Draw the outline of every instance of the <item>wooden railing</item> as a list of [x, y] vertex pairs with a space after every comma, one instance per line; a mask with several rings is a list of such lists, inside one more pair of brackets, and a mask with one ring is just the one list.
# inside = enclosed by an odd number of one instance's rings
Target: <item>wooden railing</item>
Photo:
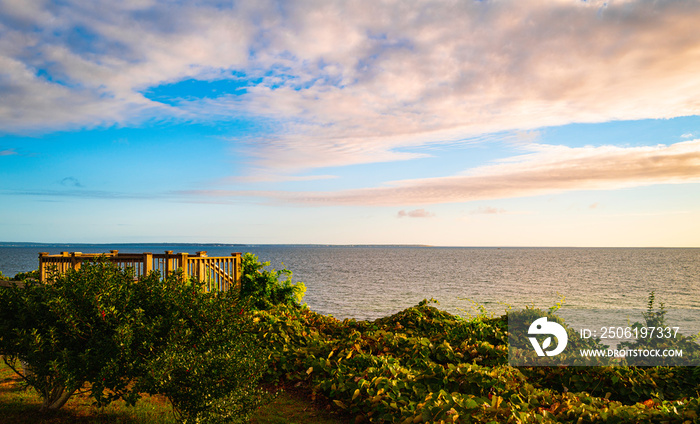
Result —
[[162, 276], [166, 276], [179, 269], [183, 270], [186, 276], [206, 282], [205, 290], [228, 290], [232, 288], [239, 288], [241, 272], [241, 253], [234, 253], [226, 257], [208, 257], [206, 251], [200, 251], [193, 255], [186, 253], [175, 253], [166, 250], [164, 254], [142, 253], [120, 253], [116, 250], [111, 250], [110, 253], [94, 254], [85, 254], [81, 252], [63, 252], [57, 255], [50, 255], [45, 252], [39, 253], [39, 260], [40, 280], [44, 282], [53, 270], [59, 273], [63, 273], [70, 269], [79, 269], [83, 262], [94, 260], [101, 256], [105, 256], [109, 260], [122, 268], [132, 268], [137, 279], [148, 274], [152, 271], [159, 271]]

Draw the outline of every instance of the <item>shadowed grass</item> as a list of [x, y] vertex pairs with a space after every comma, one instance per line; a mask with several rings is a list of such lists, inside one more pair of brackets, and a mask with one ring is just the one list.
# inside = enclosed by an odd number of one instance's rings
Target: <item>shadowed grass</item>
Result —
[[[70, 423], [87, 424], [97, 423], [124, 424], [176, 424], [170, 405], [166, 398], [145, 396], [133, 407], [127, 407], [123, 401], [114, 402], [105, 408], [99, 409], [92, 405], [92, 401], [88, 396], [80, 394], [73, 396], [61, 410], [44, 413], [40, 412], [41, 398], [31, 389], [24, 389], [19, 377], [0, 360], [0, 423], [7, 424], [45, 423], [52, 424], [66, 424]], [[289, 393], [282, 391], [272, 403], [261, 408], [255, 413], [251, 424], [281, 424], [285, 423], [332, 424], [345, 424], [351, 421], [341, 419], [324, 410], [323, 406], [311, 402], [305, 394], [296, 392]]]
[[92, 400], [84, 394], [75, 394], [61, 410], [48, 412], [40, 412], [41, 400], [37, 393], [29, 388], [24, 388], [20, 378], [0, 360], [0, 422], [7, 424], [21, 424], [29, 422], [54, 423], [116, 423], [125, 424], [138, 423], [171, 424], [175, 423], [171, 408], [166, 399], [157, 397], [144, 397], [133, 407], [127, 407], [123, 401], [116, 402], [104, 408], [99, 409], [92, 405]]
[[310, 394], [303, 390], [299, 391], [292, 388], [281, 391], [272, 403], [261, 408], [254, 414], [250, 422], [252, 424], [350, 424], [355, 422], [353, 418], [338, 416], [338, 408], [332, 408], [328, 402], [318, 401], [314, 402], [310, 400]]

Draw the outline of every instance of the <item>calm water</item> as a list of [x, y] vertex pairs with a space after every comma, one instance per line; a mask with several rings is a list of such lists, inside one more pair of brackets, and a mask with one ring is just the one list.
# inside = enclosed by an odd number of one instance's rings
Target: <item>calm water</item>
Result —
[[9, 276], [38, 268], [38, 252], [80, 251], [86, 253], [106, 252], [113, 248], [124, 252], [161, 252], [165, 250], [193, 253], [205, 249], [209, 256], [226, 256], [233, 252], [252, 252], [278, 269], [283, 265], [293, 271], [293, 281], [303, 281], [308, 289], [304, 300], [312, 310], [340, 318], [376, 319], [414, 305], [425, 298], [437, 298], [441, 309], [459, 313], [461, 309], [470, 310], [472, 300], [500, 315], [508, 304], [518, 308], [530, 305], [547, 309], [565, 296], [565, 309], [592, 308], [614, 309], [625, 308], [645, 308], [649, 291], [655, 291], [658, 299], [666, 304], [667, 309], [688, 309], [700, 311], [700, 249], [554, 248], [449, 248], [427, 247], [362, 247], [182, 245], [44, 245], [15, 247], [0, 246], [0, 271]]

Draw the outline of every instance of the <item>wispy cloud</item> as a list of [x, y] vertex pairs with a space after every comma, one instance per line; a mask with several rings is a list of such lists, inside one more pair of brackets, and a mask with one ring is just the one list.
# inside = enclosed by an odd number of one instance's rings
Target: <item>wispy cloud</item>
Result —
[[13, 149], [6, 149], [4, 150], [0, 150], [0, 156], [6, 156], [17, 155], [18, 153]]
[[[40, 2], [7, 1], [0, 4], [0, 128], [6, 132], [49, 131], [58, 129], [132, 123], [148, 119], [218, 120], [245, 117], [274, 123], [272, 131], [241, 150], [251, 157], [251, 179], [263, 174], [255, 170], [274, 170], [280, 178], [315, 168], [411, 159], [426, 155], [406, 152], [405, 148], [457, 142], [489, 132], [524, 130], [565, 123], [686, 116], [699, 113], [700, 38], [695, 27], [700, 17], [699, 2], [544, 2], [533, 0], [513, 2], [380, 2], [365, 0], [354, 2], [244, 2], [225, 8], [213, 3], [121, 2], [104, 1], [89, 2], [69, 1], [49, 7]], [[224, 93], [214, 98], [187, 99], [171, 104], [148, 99], [142, 93], [153, 87], [190, 79], [209, 81], [242, 77], [255, 81], [243, 93]]]
[[74, 188], [63, 190], [0, 190], [0, 196], [29, 196], [43, 198], [42, 200], [58, 199], [63, 198], [105, 199], [113, 199], [117, 200], [136, 199], [146, 200], [160, 198], [165, 198], [168, 196], [157, 193], [129, 193], [109, 191], [89, 190], [85, 190], [81, 187], [72, 187]]
[[658, 184], [700, 182], [700, 139], [673, 144], [648, 147], [621, 147], [609, 146], [576, 148], [535, 144], [529, 146], [531, 153], [502, 160], [495, 164], [472, 169], [461, 175], [434, 178], [394, 181], [385, 186], [332, 192], [299, 192], [211, 191], [193, 191], [182, 194], [217, 197], [257, 196], [283, 202], [313, 205], [373, 205], [378, 206], [417, 205], [466, 202], [478, 200], [534, 196], [577, 190], [605, 190]]
[[484, 214], [488, 215], [503, 214], [508, 212], [504, 209], [500, 208], [488, 207], [479, 207], [478, 209], [474, 210], [473, 210], [469, 213], [473, 215]]
[[339, 177], [332, 175], [289, 175], [276, 173], [265, 170], [259, 169], [257, 170], [252, 170], [248, 175], [237, 177], [229, 177], [224, 179], [219, 183], [246, 183], [269, 182], [298, 182], [322, 180], [335, 179]]
[[77, 188], [83, 188], [84, 186], [75, 178], [71, 176], [72, 177], [66, 177], [61, 180], [60, 184], [64, 186], [67, 186]]
[[436, 216], [435, 214], [425, 210], [426, 209], [417, 209], [409, 211], [404, 210], [400, 210], [397, 215], [398, 218], [408, 217], [413, 218], [427, 218]]

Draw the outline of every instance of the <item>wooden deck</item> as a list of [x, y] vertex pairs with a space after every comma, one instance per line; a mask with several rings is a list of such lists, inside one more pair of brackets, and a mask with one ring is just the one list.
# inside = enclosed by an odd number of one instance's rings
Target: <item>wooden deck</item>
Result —
[[50, 255], [46, 252], [39, 253], [39, 260], [40, 280], [45, 282], [51, 271], [62, 273], [70, 269], [79, 269], [82, 263], [86, 261], [91, 261], [103, 256], [120, 267], [133, 269], [135, 277], [139, 278], [148, 274], [153, 271], [158, 271], [163, 277], [181, 269], [187, 277], [205, 281], [207, 290], [227, 290], [240, 287], [241, 267], [241, 253], [237, 252], [225, 257], [208, 257], [206, 251], [200, 251], [193, 255], [186, 253], [173, 253], [173, 251], [166, 251], [162, 254], [144, 253], [121, 253], [117, 250], [111, 250], [110, 253], [101, 253], [63, 252], [57, 255]]

